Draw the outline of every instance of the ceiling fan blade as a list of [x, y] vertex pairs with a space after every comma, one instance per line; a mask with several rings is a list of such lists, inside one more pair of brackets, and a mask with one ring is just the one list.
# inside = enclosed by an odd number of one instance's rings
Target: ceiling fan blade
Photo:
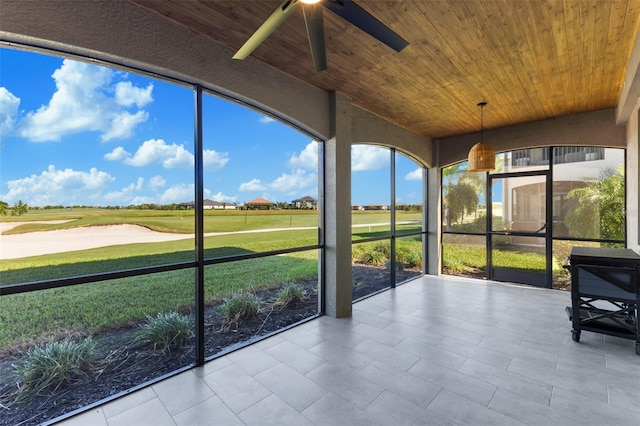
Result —
[[324, 29], [323, 10], [317, 5], [303, 5], [304, 16], [314, 65], [316, 71], [322, 71], [326, 69], [326, 55]]
[[347, 21], [361, 29], [380, 41], [398, 52], [408, 45], [409, 43], [400, 36], [385, 25], [368, 12], [350, 0], [329, 0], [322, 2], [322, 5]]
[[241, 60], [246, 59], [271, 33], [286, 20], [287, 17], [295, 10], [299, 3], [299, 0], [284, 0], [278, 7], [263, 23], [245, 43], [236, 53], [232, 58]]

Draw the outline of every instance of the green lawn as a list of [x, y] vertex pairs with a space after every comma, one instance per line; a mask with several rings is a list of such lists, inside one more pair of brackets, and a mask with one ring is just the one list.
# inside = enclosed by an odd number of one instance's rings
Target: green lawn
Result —
[[[48, 337], [76, 332], [86, 333], [126, 326], [144, 320], [145, 316], [164, 311], [190, 311], [194, 300], [195, 274], [194, 269], [181, 270], [7, 296], [3, 296], [0, 308], [0, 347], [41, 340]], [[188, 238], [171, 242], [130, 244], [0, 261], [1, 285], [20, 283], [122, 270], [195, 260], [195, 239]], [[205, 211], [205, 232], [228, 232], [277, 228], [309, 227], [311, 229], [221, 235], [205, 237], [205, 259], [245, 253], [270, 251], [317, 244], [318, 211]], [[208, 266], [205, 270], [205, 296], [207, 303], [214, 303], [238, 291], [278, 286], [288, 282], [317, 279], [318, 268], [317, 249], [303, 252]], [[193, 211], [112, 210], [93, 208], [75, 208], [54, 210], [30, 210], [26, 216], [2, 218], [2, 222], [69, 221], [64, 223], [28, 223], [13, 229], [10, 233], [19, 233], [87, 226], [122, 224], [137, 224], [157, 231], [176, 233], [194, 233]], [[389, 212], [358, 212], [352, 216], [356, 224], [389, 222]], [[421, 214], [399, 212], [398, 220], [420, 220]], [[361, 228], [364, 236], [372, 236], [368, 228]], [[380, 232], [388, 234], [389, 227], [385, 224]], [[403, 228], [411, 231], [416, 225], [408, 225]]]
[[[102, 331], [135, 324], [144, 320], [145, 316], [167, 311], [189, 312], [194, 304], [195, 269], [180, 270], [47, 290], [3, 296], [0, 311], [0, 347], [6, 347], [24, 342], [37, 341], [49, 336]], [[283, 283], [317, 279], [317, 250], [215, 265], [205, 266], [205, 302], [211, 304], [240, 291], [282, 286]]]
[[[194, 214], [192, 210], [176, 211], [85, 208], [76, 208], [71, 210], [61, 209], [31, 210], [25, 216], [2, 218], [2, 222], [68, 221], [63, 223], [28, 223], [4, 232], [5, 235], [48, 230], [65, 229], [82, 226], [92, 226], [122, 224], [136, 224], [159, 232], [180, 233], [194, 233]], [[204, 212], [205, 232], [231, 232], [262, 229], [279, 228], [318, 227], [318, 210], [275, 210], [271, 211], [231, 210], [208, 210]], [[390, 224], [390, 211], [353, 211], [352, 218], [355, 233], [369, 228], [356, 227], [364, 224]], [[399, 211], [395, 213], [397, 222], [419, 222], [422, 218], [422, 213]], [[420, 229], [420, 226], [403, 224], [398, 226], [408, 230]], [[389, 225], [372, 226], [374, 230], [389, 230]]]
[[[194, 214], [193, 210], [175, 211], [86, 208], [78, 208], [71, 210], [61, 209], [31, 210], [24, 216], [3, 218], [2, 222], [68, 221], [63, 223], [30, 223], [22, 225], [5, 232], [6, 235], [30, 232], [74, 228], [72, 227], [123, 224], [133, 224], [143, 226], [158, 232], [181, 233], [193, 233], [195, 228]], [[219, 211], [215, 210], [209, 210], [204, 212], [205, 232], [230, 232], [259, 229], [299, 227], [313, 227], [318, 225], [318, 212], [313, 210], [242, 211], [238, 210]]]
[[[3, 296], [0, 308], [0, 347], [31, 340], [37, 340], [52, 334], [120, 327], [143, 320], [145, 316], [168, 310], [187, 311], [194, 305], [195, 270], [187, 269], [161, 273], [7, 296]], [[164, 264], [194, 259], [194, 241], [189, 240], [158, 243], [134, 244], [2, 261], [2, 284], [25, 282]], [[238, 291], [278, 286], [286, 282], [317, 279], [317, 250], [208, 266], [205, 269], [205, 298], [209, 304]], [[315, 244], [316, 231], [282, 231], [267, 233], [228, 235], [204, 238], [206, 258], [251, 252], [261, 252], [291, 247]]]
[[[486, 250], [484, 246], [479, 246], [460, 244], [443, 244], [443, 266], [448, 269], [449, 273], [464, 275], [468, 274], [472, 275], [478, 271], [486, 271]], [[492, 260], [494, 266], [532, 272], [544, 272], [546, 267], [546, 259], [544, 253], [538, 253], [530, 251], [525, 251], [514, 248], [500, 248], [494, 249]], [[567, 273], [562, 269], [562, 263], [564, 259], [564, 254], [554, 256], [552, 268], [554, 274], [563, 274]]]

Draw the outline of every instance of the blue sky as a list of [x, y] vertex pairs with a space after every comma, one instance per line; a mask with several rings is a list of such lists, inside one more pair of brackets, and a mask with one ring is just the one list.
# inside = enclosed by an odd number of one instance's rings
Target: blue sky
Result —
[[[59, 205], [85, 205], [108, 206], [154, 203], [165, 204], [193, 201], [193, 124], [194, 96], [191, 88], [95, 64], [11, 49], [0, 49], [0, 200], [13, 204], [20, 200], [32, 206]], [[275, 202], [292, 200], [308, 195], [317, 198], [317, 142], [297, 130], [241, 105], [207, 94], [203, 98], [204, 174], [205, 197], [218, 201], [242, 203], [261, 196]], [[352, 150], [352, 202], [358, 204], [389, 203], [389, 151], [369, 146], [354, 146]], [[421, 201], [420, 168], [406, 157], [397, 156], [397, 202], [417, 203]]]

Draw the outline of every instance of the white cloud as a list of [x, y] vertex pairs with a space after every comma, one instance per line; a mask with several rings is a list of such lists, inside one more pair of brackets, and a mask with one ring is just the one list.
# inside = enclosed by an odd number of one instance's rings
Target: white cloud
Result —
[[149, 86], [145, 89], [130, 87], [126, 84], [114, 88], [111, 84], [117, 74], [108, 68], [71, 60], [65, 59], [60, 67], [52, 75], [57, 87], [48, 104], [28, 113], [20, 123], [19, 134], [33, 141], [58, 141], [65, 135], [86, 131], [94, 131], [102, 133], [101, 140], [106, 141], [111, 139], [129, 137], [132, 133], [135, 126], [147, 119], [148, 114], [141, 110], [133, 112], [127, 111], [124, 103], [140, 106], [151, 101], [151, 93], [153, 86]]
[[156, 200], [154, 198], [146, 196], [135, 196], [128, 202], [123, 204], [130, 205], [132, 205], [136, 206], [144, 204], [156, 204]]
[[276, 121], [276, 120], [268, 116], [264, 115], [259, 120], [260, 123], [266, 124], [271, 123]]
[[[110, 153], [105, 156], [106, 159], [123, 160], [125, 164], [138, 167], [143, 167], [155, 164], [160, 164], [166, 168], [186, 168], [193, 167], [194, 163], [194, 155], [181, 144], [167, 144], [163, 139], [151, 139], [144, 142], [133, 155], [127, 152], [121, 147], [116, 148]], [[203, 165], [206, 171], [215, 171], [224, 167], [229, 160], [228, 153], [222, 153], [212, 150], [203, 150]]]
[[114, 161], [124, 160], [124, 159], [129, 157], [131, 155], [122, 147], [120, 146], [115, 148], [110, 152], [104, 155], [105, 160]]
[[241, 184], [239, 190], [244, 192], [255, 191], [268, 191], [266, 190], [277, 191], [289, 195], [296, 195], [304, 192], [315, 193], [317, 190], [317, 174], [313, 173], [308, 173], [302, 169], [298, 169], [291, 173], [284, 173], [272, 182], [263, 182], [259, 179], [255, 178], [250, 181]]
[[144, 186], [144, 178], [140, 177], [139, 177], [134, 186], [132, 183], [134, 189], [137, 191], [141, 191]]
[[422, 179], [423, 174], [423, 170], [422, 168], [418, 168], [413, 171], [406, 174], [404, 178], [404, 180], [409, 181], [421, 181]]
[[4, 201], [11, 203], [21, 200], [32, 206], [86, 204], [88, 199], [90, 203], [104, 204], [100, 196], [101, 192], [107, 185], [116, 179], [108, 173], [92, 168], [88, 171], [78, 171], [71, 169], [57, 170], [53, 164], [39, 175], [34, 174], [28, 177], [7, 182], [9, 192], [1, 196]]
[[0, 140], [1, 140], [12, 131], [20, 103], [20, 99], [14, 95], [4, 87], [0, 87]]
[[121, 139], [128, 138], [132, 135], [134, 127], [148, 119], [148, 113], [144, 111], [139, 111], [134, 114], [124, 111], [114, 114], [109, 128], [101, 137], [101, 141], [107, 141], [113, 139]]
[[139, 201], [142, 199], [148, 200], [148, 197], [142, 197], [136, 194], [143, 190], [144, 186], [144, 178], [140, 177], [135, 181], [118, 191], [111, 191], [101, 197], [100, 205], [124, 205], [141, 204], [153, 202], [154, 201]]
[[222, 193], [223, 192], [219, 192], [216, 194], [206, 197], [212, 200], [220, 202], [233, 203], [237, 202], [237, 197], [235, 196], [229, 196]]
[[382, 169], [390, 164], [390, 154], [388, 149], [381, 148], [369, 145], [353, 145], [351, 152], [351, 157], [352, 171], [365, 171]]
[[124, 106], [130, 106], [134, 104], [139, 108], [142, 108], [153, 101], [152, 92], [153, 88], [153, 84], [150, 84], [144, 89], [132, 86], [132, 82], [120, 82], [116, 84], [115, 93], [115, 99], [118, 104]]
[[317, 170], [318, 164], [318, 143], [312, 140], [300, 153], [299, 155], [293, 154], [289, 161], [289, 166], [293, 168], [301, 168], [313, 170]]
[[144, 142], [133, 155], [124, 160], [125, 164], [139, 167], [143, 167], [155, 164], [161, 164], [166, 168], [183, 168], [192, 167], [194, 163], [193, 155], [181, 145], [173, 144], [169, 145], [163, 139], [151, 139]]
[[162, 204], [178, 203], [183, 202], [194, 199], [194, 184], [178, 184], [170, 187], [161, 195], [160, 202]]
[[239, 188], [240, 191], [262, 191], [267, 189], [267, 186], [262, 183], [259, 179], [255, 178], [248, 182], [242, 183], [241, 184]]
[[273, 190], [282, 192], [288, 195], [293, 195], [302, 193], [302, 192], [310, 190], [317, 186], [317, 175], [314, 173], [307, 174], [304, 169], [298, 169], [290, 174], [284, 173], [270, 184], [269, 188]]
[[162, 176], [158, 175], [152, 177], [149, 181], [149, 187], [153, 189], [156, 189], [161, 188], [165, 186], [167, 182], [166, 181]]
[[209, 172], [218, 170], [224, 167], [228, 163], [229, 159], [228, 153], [226, 152], [221, 153], [214, 150], [208, 150], [204, 149], [203, 152], [203, 164], [204, 170]]

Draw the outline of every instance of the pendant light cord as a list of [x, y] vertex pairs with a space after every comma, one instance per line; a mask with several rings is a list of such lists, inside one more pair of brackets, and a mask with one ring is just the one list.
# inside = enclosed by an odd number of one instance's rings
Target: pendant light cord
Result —
[[484, 142], [483, 135], [483, 109], [487, 104], [488, 103], [483, 101], [478, 103], [477, 106], [479, 106], [481, 111], [481, 133], [480, 142]]

